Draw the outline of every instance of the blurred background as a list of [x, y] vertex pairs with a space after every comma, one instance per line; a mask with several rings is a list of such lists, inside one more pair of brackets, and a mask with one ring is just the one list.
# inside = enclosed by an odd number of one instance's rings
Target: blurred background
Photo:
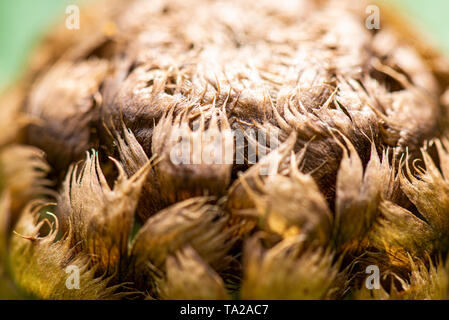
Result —
[[[0, 0], [0, 91], [6, 85], [14, 80], [26, 66], [25, 62], [32, 49], [39, 41], [43, 34], [57, 19], [62, 20], [65, 16], [65, 9], [67, 5], [93, 0]], [[433, 37], [433, 41], [444, 49], [449, 55], [449, 20], [447, 16], [449, 9], [449, 0], [380, 0], [397, 4], [398, 9], [415, 18], [420, 27]]]

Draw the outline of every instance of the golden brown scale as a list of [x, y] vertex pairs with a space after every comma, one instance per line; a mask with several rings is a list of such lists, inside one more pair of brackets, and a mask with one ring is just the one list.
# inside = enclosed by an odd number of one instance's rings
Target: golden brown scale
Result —
[[[387, 7], [380, 31], [365, 28], [366, 3], [340, 0], [257, 1], [157, 0], [115, 1], [88, 7], [79, 33], [60, 28], [50, 35], [36, 55], [16, 97], [15, 108], [2, 110], [1, 120], [16, 119], [20, 107], [28, 124], [22, 133], [18, 127], [11, 136], [0, 136], [0, 163], [10, 161], [3, 153], [25, 133], [25, 142], [44, 151], [49, 167], [36, 149], [14, 149], [16, 156], [29, 156], [17, 168], [5, 166], [0, 207], [4, 216], [13, 203], [17, 235], [11, 235], [8, 219], [0, 219], [1, 253], [9, 256], [11, 276], [27, 293], [44, 298], [71, 298], [59, 280], [46, 279], [53, 290], [41, 287], [37, 280], [48, 267], [59, 275], [69, 263], [82, 267], [87, 298], [121, 298], [125, 295], [170, 299], [227, 299], [236, 295], [250, 299], [339, 299], [350, 293], [355, 298], [440, 297], [449, 284], [445, 263], [438, 261], [438, 255], [447, 253], [449, 191], [449, 143], [446, 137], [449, 69], [442, 56], [403, 34], [409, 34], [389, 13]], [[252, 163], [248, 153], [242, 163], [175, 164], [170, 157], [179, 133], [193, 141], [214, 132], [224, 144], [235, 142], [231, 135], [253, 130], [273, 139], [273, 150], [263, 158], [264, 147], [250, 136], [244, 136], [244, 146], [257, 147], [258, 163]], [[363, 280], [358, 273], [369, 264], [380, 265], [384, 287], [398, 273], [402, 278], [375, 295], [363, 289]], [[60, 190], [50, 216], [37, 223], [38, 210], [45, 211], [56, 190]], [[23, 168], [27, 186], [12, 183]], [[39, 200], [35, 207], [27, 207], [19, 218], [18, 210], [31, 200]], [[215, 146], [211, 141], [195, 151], [210, 152]], [[30, 262], [25, 266], [20, 251], [28, 249]], [[44, 223], [52, 230], [47, 236], [41, 234]], [[49, 188], [46, 177], [53, 179], [56, 186]], [[271, 175], [260, 174], [268, 166]]]

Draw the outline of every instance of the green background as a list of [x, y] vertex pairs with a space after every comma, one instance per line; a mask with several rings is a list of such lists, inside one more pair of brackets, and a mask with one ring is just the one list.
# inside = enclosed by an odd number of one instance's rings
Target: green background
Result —
[[[9, 82], [13, 81], [22, 70], [25, 65], [26, 60], [30, 51], [39, 40], [44, 30], [49, 28], [54, 20], [64, 18], [66, 5], [78, 2], [73, 0], [0, 0], [0, 89]], [[449, 54], [449, 19], [446, 18], [449, 11], [449, 0], [381, 0], [386, 2], [391, 1], [400, 5], [399, 8], [408, 14], [415, 17], [419, 24], [431, 34], [434, 38], [436, 43], [439, 43]]]

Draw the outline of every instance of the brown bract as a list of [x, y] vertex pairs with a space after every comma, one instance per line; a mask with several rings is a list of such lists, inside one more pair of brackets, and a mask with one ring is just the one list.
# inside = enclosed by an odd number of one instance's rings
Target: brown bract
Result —
[[[443, 298], [448, 284], [447, 264], [439, 259], [448, 252], [449, 218], [449, 144], [447, 137], [449, 66], [438, 52], [425, 50], [393, 19], [389, 9], [381, 7], [381, 30], [369, 30], [366, 26], [366, 3], [338, 0], [270, 1], [142, 0], [109, 2], [101, 1], [85, 9], [79, 32], [59, 28], [44, 42], [22, 84], [8, 96], [1, 111], [0, 124], [12, 129], [0, 135], [0, 277], [11, 269], [11, 278], [27, 293], [40, 298], [102, 298], [225, 299], [236, 297], [248, 299], [321, 299], [344, 298], [347, 293], [356, 298]], [[380, 268], [383, 289], [373, 294], [364, 290], [364, 267], [373, 264]], [[70, 291], [65, 284], [65, 268], [73, 264], [81, 270], [83, 291]], [[174, 161], [173, 155], [181, 137], [193, 146], [184, 162]], [[222, 162], [206, 162], [202, 156], [220, 153]], [[39, 200], [37, 207], [25, 206], [32, 200]], [[264, 136], [267, 144], [252, 133]]]

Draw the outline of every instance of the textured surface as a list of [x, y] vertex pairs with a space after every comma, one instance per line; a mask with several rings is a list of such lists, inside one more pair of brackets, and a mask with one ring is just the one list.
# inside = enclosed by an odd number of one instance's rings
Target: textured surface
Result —
[[[447, 253], [449, 229], [447, 106], [444, 92], [449, 78], [444, 59], [399, 24], [392, 12], [380, 31], [365, 28], [365, 4], [339, 0], [259, 1], [255, 8], [252, 1], [114, 1], [100, 2], [84, 11], [84, 27], [72, 38], [62, 26], [46, 38], [33, 60], [33, 66], [10, 99], [23, 115], [5, 108], [5, 121], [21, 134], [4, 135], [2, 149], [8, 151], [11, 143], [27, 143], [34, 147], [19, 146], [11, 156], [2, 158], [3, 189], [0, 244], [13, 280], [27, 293], [42, 298], [80, 298], [68, 292], [59, 276], [46, 287], [42, 285], [42, 265], [59, 275], [69, 264], [82, 268], [85, 298], [149, 297], [154, 298], [220, 298], [303, 299], [443, 297], [448, 284], [446, 266], [438, 257]], [[241, 163], [174, 162], [171, 155], [180, 135], [196, 147], [188, 160], [195, 159], [195, 152], [208, 152], [244, 131], [255, 130], [269, 137], [271, 152], [251, 135], [243, 136], [244, 146], [250, 147]], [[381, 269], [383, 290], [366, 293], [363, 277], [365, 266], [375, 264]], [[29, 178], [19, 185], [14, 180], [22, 174]], [[251, 161], [252, 152], [260, 156], [257, 163]], [[242, 151], [232, 149], [231, 161]], [[21, 153], [29, 157], [15, 164]], [[27, 124], [21, 132], [18, 119]], [[218, 140], [203, 139], [213, 133]], [[17, 220], [16, 233], [9, 232]], [[270, 175], [262, 174], [268, 166]]]
[[[0, 41], [4, 44], [0, 49], [0, 85], [10, 82], [11, 77], [15, 78], [18, 71], [24, 71], [24, 64], [30, 52], [30, 46], [36, 45], [43, 32], [54, 19], [61, 19], [64, 15], [64, 11], [65, 5], [74, 3], [73, 1], [63, 0], [40, 0], [38, 6], [34, 6], [30, 5], [30, 0], [5, 0], [0, 3]], [[395, 0], [403, 11], [409, 13], [419, 21], [413, 23], [421, 23], [423, 27], [430, 34], [434, 35], [435, 42], [440, 43], [449, 53], [449, 40], [446, 31], [449, 27], [445, 14], [449, 9], [449, 4], [444, 0], [434, 0], [430, 6], [426, 0]]]

